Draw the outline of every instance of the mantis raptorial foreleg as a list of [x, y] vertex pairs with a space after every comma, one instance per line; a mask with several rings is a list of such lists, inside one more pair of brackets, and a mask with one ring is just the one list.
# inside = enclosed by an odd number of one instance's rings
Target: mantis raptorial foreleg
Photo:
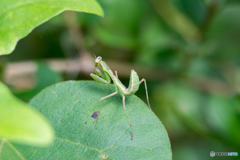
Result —
[[91, 73], [91, 75], [90, 76], [96, 81], [100, 83], [108, 84], [108, 81], [102, 78], [97, 75]]
[[140, 84], [144, 81], [145, 86], [146, 96], [149, 108], [152, 110], [150, 106], [148, 95], [147, 87], [146, 82], [147, 81], [143, 78], [140, 82]]
[[107, 79], [104, 73], [97, 68], [95, 66], [94, 71], [96, 74], [97, 75], [100, 77], [104, 78], [102, 79]]
[[100, 83], [109, 84], [111, 83], [111, 79], [107, 73], [105, 72], [102, 73], [100, 70], [95, 67], [94, 70], [96, 74], [96, 75], [92, 73], [90, 75], [94, 80]]

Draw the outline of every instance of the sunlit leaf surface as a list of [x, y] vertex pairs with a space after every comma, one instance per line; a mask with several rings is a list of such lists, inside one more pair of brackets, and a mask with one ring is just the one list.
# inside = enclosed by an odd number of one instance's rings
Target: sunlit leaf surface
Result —
[[102, 16], [103, 12], [101, 8], [98, 3], [94, 0], [36, 0], [1, 0], [0, 5], [0, 36], [1, 34], [0, 41], [0, 55], [8, 54], [13, 51], [19, 39], [24, 37], [31, 32], [34, 28], [53, 17], [58, 14], [66, 10], [78, 11], [96, 14]]

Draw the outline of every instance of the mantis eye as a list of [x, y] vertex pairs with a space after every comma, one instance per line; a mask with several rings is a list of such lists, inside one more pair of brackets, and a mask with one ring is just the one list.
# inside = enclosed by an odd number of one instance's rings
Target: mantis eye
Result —
[[99, 61], [103, 58], [99, 56], [97, 59], [97, 61]]

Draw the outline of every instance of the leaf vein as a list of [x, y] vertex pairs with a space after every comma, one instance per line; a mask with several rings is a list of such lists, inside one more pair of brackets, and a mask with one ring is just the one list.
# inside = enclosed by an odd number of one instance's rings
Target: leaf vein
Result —
[[3, 145], [5, 141], [5, 139], [2, 139], [2, 142], [0, 146], [0, 160], [1, 158], [1, 153], [3, 146]]
[[[137, 146], [123, 145], [119, 145], [117, 146], [113, 146], [110, 148], [115, 147], [129, 147], [141, 149], [154, 150], [150, 148], [137, 147]], [[156, 146], [154, 149], [157, 148]], [[158, 145], [158, 147], [159, 147], [159, 146]]]
[[26, 160], [25, 159], [20, 153], [19, 151], [18, 153], [18, 151], [11, 143], [6, 140], [6, 144], [7, 142], [8, 144], [17, 154], [22, 160]]
[[78, 142], [70, 141], [70, 140], [58, 137], [54, 137], [56, 138], [64, 141], [78, 145], [83, 146], [90, 149], [95, 150], [103, 154], [104, 154], [101, 150], [94, 148], [91, 147], [80, 143]]
[[33, 157], [33, 156], [37, 151], [38, 150], [37, 148], [34, 152], [28, 159], [32, 159], [30, 158]]
[[60, 118], [58, 122], [57, 121], [56, 125], [59, 124], [62, 119], [67, 115], [68, 115], [68, 114], [72, 109], [73, 111], [73, 109], [80, 100], [79, 100], [66, 112], [67, 113], [63, 115], [62, 118]]
[[103, 150], [103, 151], [107, 149], [112, 148], [117, 141], [123, 136], [130, 127], [128, 127], [118, 139], [110, 146], [104, 149]]

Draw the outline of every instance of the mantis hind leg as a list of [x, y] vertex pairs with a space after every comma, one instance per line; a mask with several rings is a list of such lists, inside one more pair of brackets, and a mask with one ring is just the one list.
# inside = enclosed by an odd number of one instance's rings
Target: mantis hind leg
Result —
[[140, 84], [144, 81], [145, 86], [146, 96], [149, 108], [152, 110], [150, 106], [148, 95], [147, 87], [146, 80], [143, 78], [140, 82]]
[[125, 101], [125, 96], [123, 96], [123, 105], [127, 118], [130, 125], [131, 131], [131, 140], [133, 140], [133, 131], [131, 123], [126, 110]]
[[101, 106], [101, 101], [108, 98], [113, 96], [117, 94], [118, 92], [117, 91], [113, 93], [100, 99], [99, 112], [99, 113], [95, 121], [93, 122], [95, 122], [99, 119]]

